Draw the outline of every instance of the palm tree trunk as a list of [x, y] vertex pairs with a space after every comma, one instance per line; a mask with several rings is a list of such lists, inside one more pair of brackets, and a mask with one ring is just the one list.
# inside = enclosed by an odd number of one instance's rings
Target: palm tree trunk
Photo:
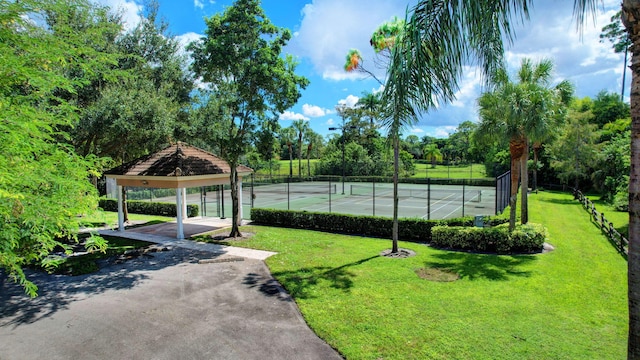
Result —
[[312, 148], [312, 144], [310, 143], [308, 146], [307, 155], [307, 159], [308, 175], [309, 179], [311, 177], [310, 172], [310, 156]]
[[521, 156], [521, 184], [522, 182], [521, 191], [521, 224], [528, 224], [528, 169], [529, 141], [525, 136], [524, 141], [524, 150]]
[[241, 237], [242, 235], [239, 230], [239, 225], [238, 227], [239, 220], [238, 218], [239, 214], [238, 191], [238, 176], [236, 167], [235, 163], [231, 166], [230, 183], [231, 190], [232, 208], [232, 228], [229, 237]]
[[399, 201], [398, 196], [398, 185], [399, 163], [399, 135], [396, 133], [393, 140], [394, 142], [394, 162], [393, 185], [393, 212], [392, 235], [392, 253], [398, 253], [398, 236], [399, 238], [398, 229], [398, 205]]
[[632, 120], [631, 131], [631, 166], [629, 186], [629, 233], [628, 256], [628, 298], [629, 320], [628, 345], [628, 359], [640, 359], [640, 21], [640, 5], [639, 1], [623, 0], [622, 5], [622, 20], [629, 34], [632, 45], [632, 58], [630, 67], [632, 72], [632, 82], [630, 94], [631, 116]]
[[535, 191], [537, 194], [537, 186], [538, 182], [537, 178], [538, 160], [539, 150], [540, 150], [542, 146], [541, 142], [534, 142], [533, 148], [534, 160], [533, 178], [532, 191]]
[[517, 197], [521, 166], [520, 158], [522, 157], [524, 146], [522, 138], [512, 138], [509, 144], [511, 159], [511, 184], [509, 206], [510, 204], [510, 212], [509, 231], [511, 232], [515, 229], [516, 215]]
[[298, 151], [299, 169], [299, 178], [303, 177], [302, 176], [301, 174], [302, 170], [301, 166], [302, 148], [302, 140], [300, 136], [298, 143]]

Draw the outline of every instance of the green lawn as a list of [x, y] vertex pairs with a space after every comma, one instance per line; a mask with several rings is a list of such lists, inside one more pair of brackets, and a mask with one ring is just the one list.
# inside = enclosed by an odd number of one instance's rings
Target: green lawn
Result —
[[[290, 172], [290, 165], [289, 160], [274, 160], [273, 163], [274, 163], [273, 176], [288, 176]], [[293, 159], [292, 164], [293, 176], [297, 177], [299, 173], [299, 164], [297, 159]], [[302, 169], [302, 176], [306, 177], [308, 173], [307, 159], [302, 159], [301, 163]], [[311, 175], [314, 175], [315, 164], [320, 160], [316, 159], [310, 159]], [[266, 169], [262, 169], [256, 172], [257, 175], [262, 176], [269, 176], [269, 170], [267, 167]], [[276, 167], [279, 163], [279, 168]]]
[[424, 164], [416, 163], [415, 173], [411, 178], [454, 178], [458, 179], [463, 178], [485, 178], [487, 177], [484, 164], [460, 165], [437, 165], [434, 169], [431, 164]]
[[[557, 248], [552, 253], [526, 256], [495, 256], [442, 251], [418, 244], [401, 242], [401, 247], [413, 249], [418, 255], [405, 259], [394, 259], [378, 256], [381, 251], [390, 247], [390, 241], [307, 231], [254, 226], [256, 235], [251, 239], [233, 245], [278, 251], [266, 261], [273, 274], [294, 298], [306, 320], [316, 333], [349, 359], [620, 359], [625, 357], [627, 324], [626, 281], [626, 262], [591, 223], [585, 211], [567, 194], [541, 192], [530, 196], [530, 221], [546, 224], [549, 232], [549, 242]], [[459, 274], [460, 279], [452, 282], [434, 282], [419, 278], [415, 271], [422, 268], [444, 268]]]

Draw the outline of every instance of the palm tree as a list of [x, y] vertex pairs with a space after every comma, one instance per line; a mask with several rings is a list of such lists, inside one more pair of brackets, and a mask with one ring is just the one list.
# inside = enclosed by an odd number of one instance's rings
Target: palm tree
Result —
[[528, 180], [528, 156], [530, 139], [540, 140], [549, 133], [556, 123], [559, 111], [565, 103], [569, 101], [572, 93], [572, 85], [565, 81], [554, 87], [549, 87], [554, 65], [551, 60], [546, 59], [534, 64], [529, 59], [524, 58], [517, 74], [517, 82], [513, 81], [504, 69], [500, 69], [491, 78], [494, 89], [481, 95], [479, 101], [481, 122], [478, 129], [478, 135], [483, 136], [497, 138], [503, 137], [509, 139], [509, 143], [511, 159], [511, 169], [510, 230], [513, 231], [515, 224], [515, 211], [518, 182], [522, 176], [521, 207], [521, 217], [523, 225], [528, 222], [528, 206], [527, 202]]
[[319, 134], [309, 127], [303, 135], [304, 139], [307, 143], [307, 159], [308, 177], [311, 177], [310, 168], [310, 159], [314, 146], [317, 149], [322, 145], [323, 137]]
[[381, 102], [381, 97], [379, 92], [375, 93], [365, 92], [362, 97], [358, 100], [357, 105], [364, 109], [365, 115], [369, 118], [370, 126], [374, 126], [377, 118], [380, 112]]
[[301, 177], [302, 167], [301, 168], [302, 150], [302, 144], [304, 133], [308, 131], [310, 128], [308, 121], [302, 120], [297, 120], [292, 123], [293, 128], [297, 134], [298, 144], [298, 151], [299, 173], [299, 177]]
[[288, 149], [290, 164], [289, 178], [291, 178], [293, 174], [292, 167], [292, 155], [293, 151], [292, 147], [294, 139], [296, 136], [296, 130], [292, 127], [286, 127], [288, 128], [283, 128], [280, 133], [280, 136], [282, 140], [288, 147]]
[[442, 159], [442, 153], [439, 149], [437, 145], [438, 144], [432, 143], [432, 144], [428, 144], [424, 147], [423, 152], [425, 159], [430, 160], [431, 160], [432, 165], [432, 169], [436, 167], [436, 163], [437, 161]]
[[[478, 64], [485, 74], [490, 74], [500, 67], [504, 56], [503, 35], [512, 40], [512, 19], [527, 19], [532, 0], [419, 0], [409, 15], [402, 40], [405, 44], [397, 49], [402, 56], [392, 56], [385, 91], [387, 97], [401, 84], [405, 84], [409, 77], [417, 95], [413, 100], [419, 110], [428, 110], [434, 105], [429, 102], [421, 103], [420, 96], [427, 94], [445, 103], [453, 98], [464, 70], [463, 65], [470, 63]], [[628, 268], [629, 314], [628, 359], [640, 359], [640, 90], [640, 15], [640, 1], [622, 0], [622, 11], [621, 18], [631, 40], [632, 64], [631, 108], [632, 124], [631, 165], [629, 193], [629, 235]], [[574, 11], [579, 25], [583, 26], [585, 14], [596, 12], [597, 0], [574, 0]], [[417, 54], [421, 61], [408, 63]], [[411, 48], [411, 53], [402, 51]]]

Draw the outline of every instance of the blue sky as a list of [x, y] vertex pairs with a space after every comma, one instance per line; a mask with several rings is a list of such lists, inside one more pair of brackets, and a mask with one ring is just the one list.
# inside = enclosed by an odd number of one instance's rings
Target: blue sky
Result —
[[[281, 116], [281, 125], [286, 128], [295, 119], [306, 119], [314, 130], [324, 135], [330, 134], [328, 128], [342, 122], [333, 109], [340, 103], [351, 105], [365, 92], [379, 91], [380, 86], [376, 81], [358, 74], [348, 74], [342, 68], [346, 54], [352, 47], [361, 50], [367, 68], [374, 71], [380, 78], [384, 78], [384, 69], [375, 66], [375, 56], [369, 45], [369, 37], [379, 24], [396, 16], [403, 18], [409, 0], [262, 0], [262, 6], [267, 16], [275, 25], [290, 29], [294, 36], [284, 51], [297, 57], [299, 64], [297, 73], [310, 78], [310, 84], [296, 105]], [[515, 42], [508, 47], [506, 56], [511, 70], [517, 69], [523, 56], [534, 59], [551, 58], [556, 64], [556, 82], [566, 78], [576, 86], [576, 96], [594, 96], [601, 90], [620, 92], [622, 76], [623, 54], [614, 54], [609, 43], [599, 41], [600, 31], [619, 8], [620, 0], [606, 0], [593, 20], [579, 33], [572, 18], [572, 0], [539, 0], [534, 2], [530, 20], [517, 27]], [[465, 120], [478, 121], [476, 100], [482, 90], [480, 75], [474, 67], [469, 67], [455, 101], [423, 115], [415, 127], [407, 130], [405, 134], [425, 135], [443, 137], [454, 131], [458, 124]], [[160, 14], [170, 25], [170, 32], [180, 38], [184, 44], [199, 38], [205, 31], [204, 18], [223, 11], [233, 1], [225, 0], [159, 0]], [[138, 20], [142, 2], [130, 0], [95, 0], [121, 10], [129, 26], [133, 26]], [[627, 72], [626, 96], [627, 100], [631, 73]]]

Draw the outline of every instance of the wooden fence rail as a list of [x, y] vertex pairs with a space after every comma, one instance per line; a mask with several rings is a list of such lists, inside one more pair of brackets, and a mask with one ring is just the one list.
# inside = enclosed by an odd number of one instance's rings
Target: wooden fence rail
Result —
[[597, 211], [593, 202], [577, 189], [573, 191], [574, 198], [580, 201], [583, 206], [590, 214], [592, 219], [609, 238], [612, 243], [616, 246], [617, 250], [626, 255], [628, 254], [628, 240], [621, 234], [617, 231], [612, 223], [608, 221], [603, 213]]

